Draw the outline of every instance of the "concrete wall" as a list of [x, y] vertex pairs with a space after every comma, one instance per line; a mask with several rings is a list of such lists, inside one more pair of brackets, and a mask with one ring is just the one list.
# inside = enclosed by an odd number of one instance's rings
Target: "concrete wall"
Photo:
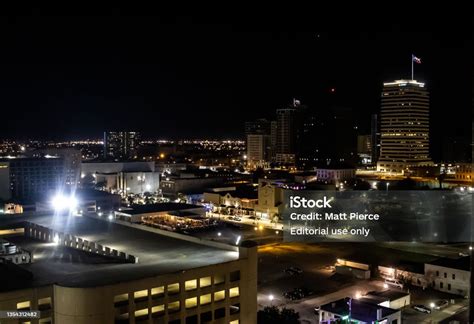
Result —
[[52, 229], [28, 222], [25, 222], [25, 236], [48, 242], [56, 243], [56, 244], [91, 253], [98, 254], [125, 262], [134, 263], [138, 263], [138, 258], [134, 256], [121, 251], [116, 250], [106, 246], [77, 237], [73, 235], [56, 231]]

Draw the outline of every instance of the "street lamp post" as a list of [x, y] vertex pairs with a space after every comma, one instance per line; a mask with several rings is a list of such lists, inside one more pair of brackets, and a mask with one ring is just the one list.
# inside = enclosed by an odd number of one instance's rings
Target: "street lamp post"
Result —
[[386, 185], [386, 191], [390, 190], [389, 189], [389, 182], [387, 182]]

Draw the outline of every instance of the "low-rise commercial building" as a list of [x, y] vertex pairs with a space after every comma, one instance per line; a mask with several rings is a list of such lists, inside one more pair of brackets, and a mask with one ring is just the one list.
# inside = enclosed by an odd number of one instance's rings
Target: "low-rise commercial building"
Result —
[[338, 319], [348, 321], [348, 320], [363, 324], [382, 323], [393, 324], [397, 324], [401, 323], [401, 311], [399, 310], [386, 307], [356, 299], [345, 298], [321, 306], [319, 314], [319, 322], [324, 323], [333, 320], [333, 321]]
[[177, 216], [181, 213], [186, 212], [190, 219], [192, 214], [198, 217], [205, 217], [205, 209], [201, 206], [182, 203], [160, 203], [158, 204], [134, 205], [128, 208], [123, 207], [119, 210], [115, 212], [116, 217], [129, 222], [136, 223], [143, 222], [144, 218], [150, 219], [156, 217], [165, 217], [172, 215]]
[[462, 296], [468, 296], [470, 287], [470, 278], [471, 274], [470, 269], [470, 257], [462, 257], [458, 259], [454, 259], [442, 258], [425, 264], [425, 276], [430, 283], [432, 288], [441, 291]]
[[[144, 226], [86, 217], [18, 216], [20, 217], [0, 219], [0, 228], [13, 228], [24, 227], [27, 235], [16, 237], [16, 244], [30, 250], [40, 249], [45, 252], [38, 256], [33, 263], [16, 265], [17, 272], [1, 265], [0, 273], [12, 279], [0, 287], [0, 310], [41, 310], [40, 323], [70, 324], [139, 323], [241, 323], [255, 324], [257, 308], [257, 251], [255, 243], [244, 241], [239, 247], [201, 240]], [[119, 259], [122, 254], [132, 256], [135, 262], [128, 262], [128, 258]], [[28, 280], [20, 277], [21, 272], [30, 273]], [[5, 321], [5, 323], [17, 323], [18, 320]]]
[[84, 186], [91, 185], [102, 188], [113, 193], [119, 193], [123, 195], [130, 194], [142, 194], [146, 192], [158, 192], [160, 185], [160, 173], [155, 171], [155, 166], [154, 162], [140, 162], [133, 161], [129, 162], [85, 162], [81, 164], [81, 184]]

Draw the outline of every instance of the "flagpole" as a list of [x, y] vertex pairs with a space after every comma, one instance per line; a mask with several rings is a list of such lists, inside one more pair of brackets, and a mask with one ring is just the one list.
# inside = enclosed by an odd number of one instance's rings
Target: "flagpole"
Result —
[[411, 78], [413, 82], [414, 79], [414, 62], [413, 55], [412, 53], [411, 60]]

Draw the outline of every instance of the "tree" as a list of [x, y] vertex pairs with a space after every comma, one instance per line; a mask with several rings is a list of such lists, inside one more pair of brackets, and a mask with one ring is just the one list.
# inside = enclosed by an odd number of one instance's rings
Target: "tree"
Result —
[[284, 308], [280, 310], [277, 306], [267, 306], [262, 310], [258, 311], [257, 320], [258, 324], [272, 324], [276, 323], [291, 324], [300, 324], [299, 318], [299, 314], [295, 310], [291, 309]]
[[442, 185], [444, 181], [447, 176], [447, 175], [446, 171], [444, 171], [440, 173], [437, 177], [437, 179], [439, 183], [439, 188], [442, 189], [443, 187]]

